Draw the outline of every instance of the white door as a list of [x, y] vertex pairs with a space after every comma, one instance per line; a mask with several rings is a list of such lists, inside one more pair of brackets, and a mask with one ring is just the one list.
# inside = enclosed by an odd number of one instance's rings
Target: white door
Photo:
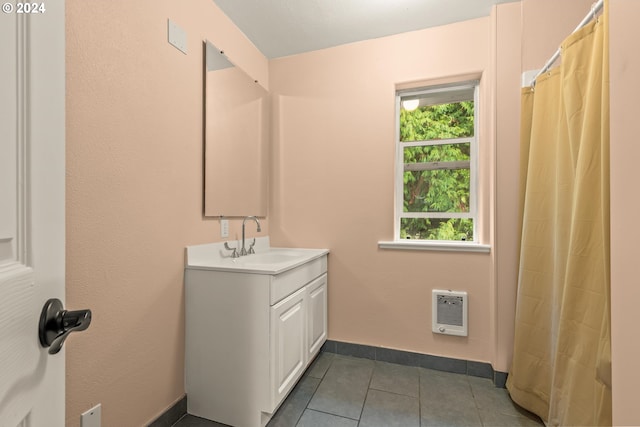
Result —
[[64, 198], [65, 160], [64, 142], [65, 107], [64, 0], [48, 1], [32, 4], [3, 0], [0, 15], [0, 401], [0, 427], [62, 427], [64, 423], [64, 351], [52, 356], [39, 344], [38, 325], [41, 310], [46, 300], [53, 298], [64, 300], [65, 226]]

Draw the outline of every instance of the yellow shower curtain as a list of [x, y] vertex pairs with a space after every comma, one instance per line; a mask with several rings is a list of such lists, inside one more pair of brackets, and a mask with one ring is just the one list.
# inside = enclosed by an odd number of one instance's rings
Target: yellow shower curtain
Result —
[[507, 385], [511, 398], [521, 406], [539, 415], [549, 426], [611, 425], [610, 290], [609, 229], [609, 94], [608, 59], [608, 6], [605, 0], [604, 14], [567, 38], [562, 45], [562, 64], [538, 79], [534, 89], [523, 89], [522, 99], [521, 147], [522, 227], [514, 354]]

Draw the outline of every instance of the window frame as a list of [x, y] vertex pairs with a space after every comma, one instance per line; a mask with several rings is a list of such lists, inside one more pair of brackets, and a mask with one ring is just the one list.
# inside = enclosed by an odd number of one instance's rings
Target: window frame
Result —
[[[476, 245], [482, 252], [489, 248], [485, 245], [479, 245], [480, 241], [478, 233], [478, 163], [479, 151], [478, 147], [479, 133], [479, 89], [480, 85], [478, 79], [443, 85], [436, 85], [396, 91], [395, 128], [395, 154], [394, 217], [394, 242], [380, 242], [380, 246], [384, 248], [396, 248], [400, 245], [404, 249], [415, 249], [421, 246], [449, 250], [464, 250]], [[470, 143], [470, 156], [469, 165], [470, 173], [469, 212], [404, 212], [404, 175], [405, 171], [404, 154], [404, 148], [414, 146], [431, 146], [460, 143]], [[468, 90], [473, 88], [474, 116], [474, 131], [472, 137], [404, 142], [400, 141], [400, 115], [402, 98], [410, 96], [422, 96], [458, 90]], [[401, 222], [403, 218], [470, 218], [473, 222], [473, 239], [461, 241], [454, 240], [404, 239], [400, 238]]]

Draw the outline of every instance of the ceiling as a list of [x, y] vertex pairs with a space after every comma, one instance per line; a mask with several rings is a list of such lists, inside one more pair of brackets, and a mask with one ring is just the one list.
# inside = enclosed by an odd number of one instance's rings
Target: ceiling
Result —
[[493, 5], [497, 3], [507, 3], [519, 0], [213, 0], [267, 58], [281, 57], [367, 39], [375, 38], [472, 19], [489, 15]]

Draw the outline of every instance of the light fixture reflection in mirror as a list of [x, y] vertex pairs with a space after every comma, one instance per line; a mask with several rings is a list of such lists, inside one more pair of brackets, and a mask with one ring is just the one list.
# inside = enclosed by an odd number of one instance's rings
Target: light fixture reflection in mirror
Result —
[[204, 200], [204, 216], [242, 217], [252, 215], [262, 217], [266, 216], [268, 194], [267, 179], [270, 113], [270, 101], [268, 92], [239, 68], [231, 63], [225, 55], [210, 42], [205, 42], [206, 67], [205, 72]]

